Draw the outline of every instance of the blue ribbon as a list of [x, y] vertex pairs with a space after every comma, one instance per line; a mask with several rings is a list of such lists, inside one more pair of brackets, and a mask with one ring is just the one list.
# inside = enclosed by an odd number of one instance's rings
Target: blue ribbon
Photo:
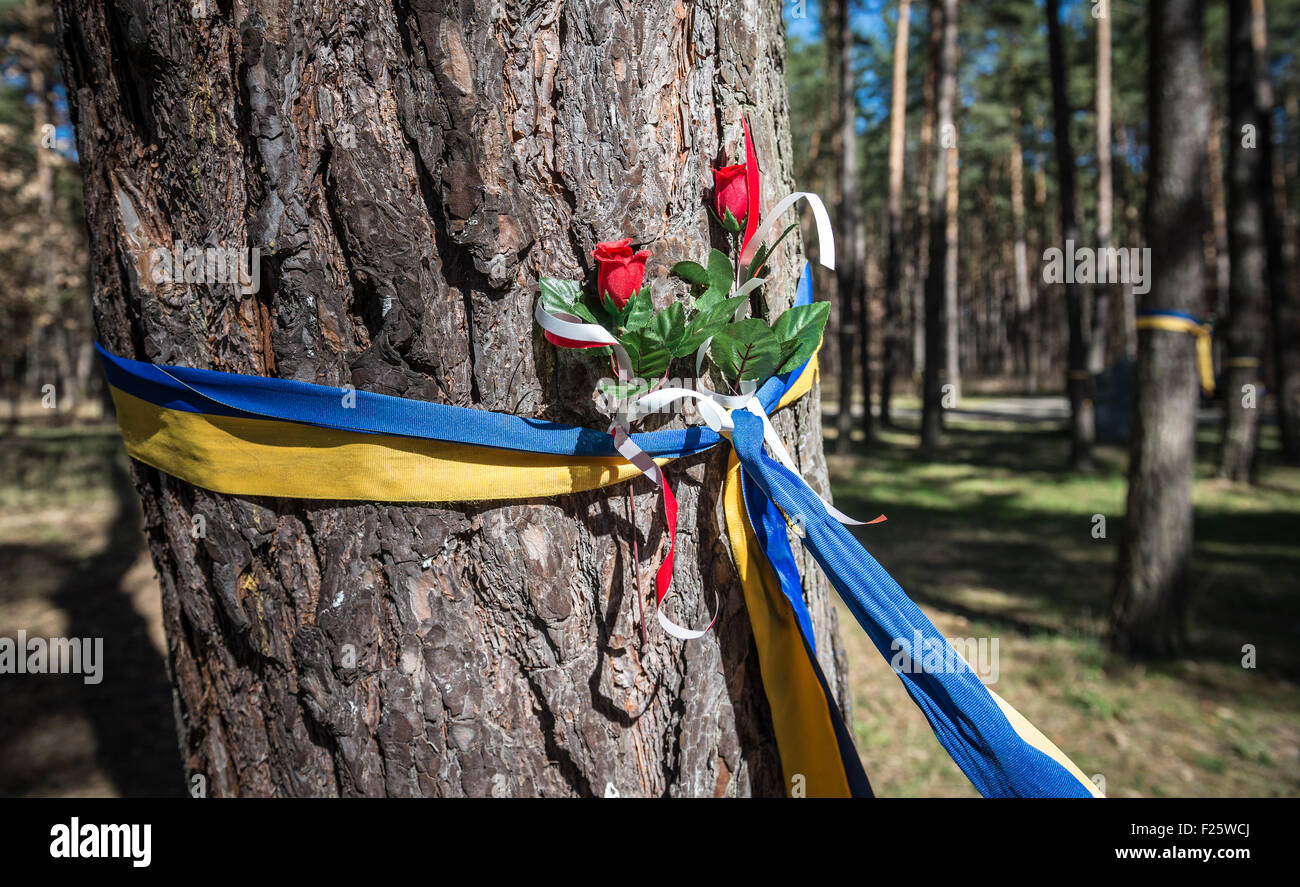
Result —
[[737, 410], [732, 441], [748, 479], [781, 511], [800, 519], [804, 532], [803, 541], [863, 629], [886, 660], [892, 658], [894, 638], [910, 642], [919, 631], [926, 649], [941, 649], [944, 663], [957, 662], [958, 668], [936, 674], [922, 670], [897, 672], [911, 698], [921, 708], [940, 742], [984, 796], [1053, 797], [1090, 797], [1089, 792], [1068, 770], [1021, 738], [976, 675], [961, 660], [933, 624], [851, 534], [827, 514], [822, 502], [803, 480], [763, 452], [763, 426], [759, 417]]

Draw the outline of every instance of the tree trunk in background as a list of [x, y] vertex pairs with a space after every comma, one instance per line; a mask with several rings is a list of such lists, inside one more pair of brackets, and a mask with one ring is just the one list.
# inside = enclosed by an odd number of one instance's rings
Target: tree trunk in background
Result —
[[[1099, 7], [1100, 14], [1096, 19], [1096, 123], [1098, 184], [1097, 205], [1097, 232], [1099, 249], [1110, 248], [1113, 238], [1113, 199], [1111, 141], [1111, 20], [1108, 0]], [[1088, 367], [1091, 373], [1099, 373], [1105, 369], [1109, 358], [1111, 310], [1115, 285], [1112, 280], [1095, 285], [1089, 348]]]
[[960, 355], [961, 344], [959, 334], [962, 324], [959, 301], [959, 142], [956, 121], [957, 102], [955, 81], [959, 50], [955, 50], [953, 62], [954, 90], [950, 125], [941, 130], [941, 147], [946, 140], [947, 146], [944, 154], [947, 166], [946, 183], [946, 207], [943, 324], [945, 333], [946, 383], [951, 385], [952, 404], [959, 402], [961, 386]]
[[[839, 179], [839, 233], [837, 256], [837, 291], [839, 322], [839, 407], [836, 448], [837, 453], [848, 453], [851, 445], [852, 408], [855, 374], [855, 356], [860, 343], [862, 360], [867, 361], [867, 317], [855, 318], [855, 309], [863, 283], [862, 257], [859, 250], [862, 215], [858, 191], [855, 82], [853, 64], [853, 39], [848, 0], [835, 0], [831, 18], [835, 30], [833, 57], [837, 66], [837, 107]], [[864, 423], [868, 442], [871, 438], [870, 388], [865, 392]]]
[[[1034, 371], [1030, 379], [1029, 394], [1037, 393], [1056, 360], [1054, 334], [1057, 324], [1048, 322], [1050, 303], [1041, 268], [1041, 262], [1046, 246], [1057, 241], [1054, 218], [1047, 209], [1046, 162], [1045, 151], [1040, 152], [1031, 148], [1030, 152], [1035, 159], [1032, 172], [1033, 190], [1033, 217], [1037, 224], [1027, 226], [1027, 247], [1029, 255], [1037, 260], [1037, 271], [1031, 272], [1032, 302], [1031, 324], [1036, 342]], [[1041, 116], [1036, 116], [1031, 127], [1031, 146], [1044, 145], [1043, 137], [1045, 130]]]
[[921, 448], [930, 453], [938, 447], [943, 428], [944, 390], [948, 372], [947, 337], [946, 324], [951, 321], [945, 310], [947, 289], [949, 281], [947, 254], [948, 246], [949, 164], [947, 142], [955, 138], [954, 111], [956, 83], [957, 0], [931, 0], [940, 10], [937, 25], [943, 37], [938, 58], [936, 121], [937, 132], [931, 177], [929, 225], [929, 269], [927, 275], [925, 309], [925, 361], [921, 434]]
[[54, 101], [54, 89], [58, 81], [56, 51], [53, 44], [53, 16], [38, 0], [25, 0], [21, 13], [34, 30], [31, 40], [25, 34], [14, 40], [6, 40], [5, 49], [12, 54], [13, 75], [27, 77], [27, 91], [32, 100], [32, 130], [30, 137], [34, 146], [39, 254], [44, 258], [39, 264], [39, 296], [37, 303], [38, 329], [43, 328], [32, 344], [49, 365], [49, 373], [41, 376], [41, 384], [54, 383], [57, 395], [56, 421], [70, 421], [74, 416], [80, 392], [76, 380], [74, 346], [70, 344], [68, 328], [74, 321], [62, 311], [60, 277], [64, 275], [59, 239], [65, 228], [58, 215], [59, 205], [56, 181], [56, 165], [61, 159], [55, 147], [46, 140], [54, 135], [57, 120]]
[[[981, 262], [980, 256], [996, 256], [996, 251], [986, 252], [988, 243], [997, 242], [990, 236], [995, 230], [995, 221], [987, 212], [991, 199], [987, 182], [980, 182], [976, 189], [974, 205], [982, 208], [975, 213], [967, 240], [969, 247], [962, 256], [965, 261], [965, 279], [970, 282], [965, 307], [969, 315], [969, 322], [963, 317], [957, 304], [952, 304], [949, 319], [949, 358], [956, 349], [961, 357], [956, 363], [959, 374], [968, 369], [978, 374], [982, 371], [979, 363], [981, 351], [987, 347], [989, 326], [989, 305], [992, 289], [989, 273], [992, 262]], [[957, 211], [952, 202], [955, 198], [950, 190], [950, 205], [949, 228], [952, 237]], [[959, 323], [966, 328], [959, 341], [951, 332]], [[956, 177], [956, 169], [950, 169], [950, 184]], [[952, 256], [955, 251], [950, 244], [949, 265], [953, 265]], [[953, 282], [962, 278], [959, 272]]]
[[[766, 207], [791, 188], [783, 32], [778, 0], [743, 8], [713, 0], [616, 8], [590, 0], [553, 4], [250, 2], [207, 6], [208, 16], [192, 19], [190, 4], [61, 0], [61, 36], [85, 182], [97, 329], [107, 348], [132, 358], [301, 380], [604, 428], [591, 397], [599, 362], [545, 345], [531, 318], [538, 276], [588, 276], [595, 242], [628, 235], [654, 252], [649, 280], [661, 305], [669, 296], [666, 266], [701, 254], [710, 237], [702, 192], [712, 167], [742, 155], [739, 114], [748, 113], [764, 169]], [[669, 468], [682, 506], [675, 579], [682, 622], [705, 624], [714, 588], [723, 602], [717, 630], [686, 645], [651, 627], [648, 649], [639, 640], [624, 487], [544, 500], [445, 507], [228, 497], [197, 489], [138, 463], [133, 468], [162, 594], [183, 759], [214, 795], [598, 795], [782, 795], [785, 791], [742, 597], [724, 535], [718, 493], [727, 454], [720, 449]], [[148, 272], [152, 247], [183, 244], [262, 248], [261, 291], [243, 296], [234, 285], [156, 285]], [[778, 425], [818, 489], [827, 490], [816, 392]], [[846, 702], [833, 621], [820, 575], [800, 552], [823, 668]], [[644, 480], [635, 482], [643, 575], [651, 572], [665, 539], [657, 492]], [[793, 296], [797, 254], [781, 250], [766, 297], [775, 313]], [[202, 514], [208, 536], [192, 539], [192, 516]]]
[[1265, 345], [1264, 315], [1267, 296], [1267, 252], [1264, 229], [1264, 204], [1269, 201], [1271, 180], [1258, 144], [1242, 145], [1247, 127], [1259, 137], [1260, 118], [1266, 111], [1257, 104], [1256, 67], [1250, 5], [1243, 1], [1229, 3], [1228, 43], [1229, 115], [1228, 231], [1230, 276], [1230, 290], [1225, 361], [1224, 428], [1219, 474], [1226, 479], [1240, 482], [1252, 480], [1255, 461], [1259, 411], [1255, 399], [1259, 395], [1260, 361]]
[[1284, 460], [1300, 466], [1300, 280], [1286, 269], [1296, 269], [1300, 263], [1300, 226], [1296, 201], [1288, 202], [1287, 183], [1300, 181], [1300, 101], [1293, 93], [1286, 97], [1284, 124], [1288, 138], [1281, 159], [1274, 153], [1273, 180], [1274, 213], [1282, 228], [1283, 244], [1281, 261], [1284, 281], [1280, 287], [1276, 286], [1270, 274], [1270, 297], [1274, 336], [1274, 360], [1278, 380], [1279, 424], [1281, 428]]
[[1267, 30], [1264, 0], [1251, 0], [1253, 43], [1256, 67], [1256, 103], [1260, 110], [1257, 143], [1265, 169], [1273, 184], [1273, 198], [1264, 200], [1263, 221], [1266, 242], [1268, 270], [1268, 288], [1273, 321], [1279, 419], [1284, 459], [1291, 464], [1300, 464], [1300, 285], [1292, 280], [1283, 245], [1283, 229], [1286, 213], [1278, 210], [1278, 202], [1285, 199], [1285, 181], [1273, 142], [1272, 114], [1274, 107], [1274, 95], [1268, 63]]
[[[1118, 563], [1112, 619], [1112, 644], [1131, 655], [1175, 656], [1185, 648], [1185, 620], [1189, 596], [1189, 569], [1193, 537], [1192, 485], [1195, 463], [1195, 428], [1198, 391], [1194, 337], [1188, 333], [1140, 329], [1126, 516]], [[1147, 198], [1147, 230], [1151, 246], [1152, 289], [1143, 296], [1143, 309], [1171, 309], [1196, 314], [1204, 309], [1204, 265], [1201, 248], [1208, 111], [1202, 57], [1202, 0], [1152, 0], [1149, 12], [1150, 67], [1149, 76], [1151, 159]]]
[[903, 303], [903, 254], [904, 246], [903, 185], [906, 130], [907, 77], [911, 0], [900, 0], [894, 46], [890, 120], [888, 206], [889, 218], [889, 243], [886, 269], [884, 351], [880, 390], [880, 421], [882, 426], [892, 427], [891, 401], [892, 390], [906, 343], [906, 333], [902, 325]]
[[923, 93], [924, 105], [918, 141], [917, 214], [914, 231], [914, 264], [912, 328], [913, 372], [918, 376], [924, 373], [926, 340], [925, 305], [929, 263], [930, 190], [932, 186], [933, 149], [938, 87], [937, 72], [939, 66], [942, 42], [942, 13], [935, 0], [931, 0], [927, 15], [927, 41]]
[[859, 184], [858, 190], [859, 196], [856, 224], [854, 230], [854, 253], [858, 258], [860, 271], [858, 277], [858, 298], [855, 303], [855, 311], [860, 321], [860, 339], [862, 352], [858, 361], [859, 385], [864, 397], [864, 412], [860, 426], [866, 443], [876, 441], [874, 419], [871, 408], [871, 393], [874, 387], [871, 356], [872, 347], [872, 300], [873, 282], [881, 278], [878, 253], [868, 250], [868, 244], [881, 242], [883, 231], [872, 231], [861, 208], [861, 189]]
[[[1299, 190], [1300, 180], [1300, 97], [1293, 91], [1286, 95], [1282, 111], [1282, 117], [1285, 139], [1274, 154], [1273, 173], [1275, 212], [1283, 230], [1283, 262], [1287, 268], [1296, 267], [1300, 245], [1300, 213], [1296, 212], [1300, 204], [1292, 192]], [[1290, 281], [1291, 299], [1300, 298], [1300, 284], [1292, 274]]]
[[1033, 315], [1033, 297], [1029, 274], [1025, 216], [1023, 150], [1021, 143], [1021, 110], [1018, 102], [1011, 106], [1012, 138], [1009, 163], [1014, 261], [1014, 284], [1016, 315], [1015, 327], [1017, 367], [1023, 379], [1026, 391], [1033, 391], [1037, 385], [1038, 345]]
[[[1136, 361], [1137, 349], [1136, 316], [1136, 299], [1132, 282], [1124, 282], [1121, 286], [1121, 302], [1124, 357]], [[1125, 203], [1123, 196], [1127, 191], [1122, 186], [1116, 193], [1116, 215], [1125, 219], [1125, 243], [1144, 242], [1142, 237], [1134, 237], [1134, 227], [1129, 218], [1130, 212], [1134, 218], [1138, 214], [1136, 208]], [[1120, 156], [1126, 158], [1130, 156], [1127, 128], [1122, 124], [1117, 127]], [[1127, 164], [1120, 169], [1127, 169]]]
[[[1079, 228], [1075, 200], [1075, 160], [1071, 144], [1067, 70], [1061, 31], [1058, 0], [1047, 0], [1046, 7], [1053, 102], [1054, 138], [1057, 165], [1062, 242], [1061, 247], [1069, 256], [1068, 244], [1079, 246]], [[1088, 366], [1088, 333], [1083, 288], [1079, 283], [1065, 283], [1068, 331], [1067, 390], [1071, 406], [1071, 468], [1085, 471], [1091, 467], [1095, 433], [1090, 373]]]
[[55, 415], [58, 421], [73, 421], [80, 397], [76, 373], [76, 345], [69, 333], [72, 318], [66, 317], [61, 305], [60, 266], [57, 242], [60, 231], [56, 217], [55, 150], [44, 144], [46, 126], [52, 126], [55, 118], [51, 85], [57, 81], [52, 50], [41, 46], [42, 51], [39, 61], [28, 70], [31, 92], [35, 98], [33, 112], [39, 206], [41, 253], [46, 259], [41, 270], [41, 303], [49, 325], [46, 329], [46, 354], [53, 366], [51, 378], [56, 384], [58, 409]]
[[[1229, 244], [1227, 198], [1223, 177], [1223, 162], [1221, 144], [1224, 127], [1217, 111], [1217, 104], [1212, 94], [1209, 103], [1210, 124], [1207, 145], [1208, 189], [1212, 224], [1205, 237], [1207, 264], [1212, 273], [1207, 277], [1208, 301], [1218, 319], [1228, 315], [1231, 286], [1231, 261]], [[1206, 63], [1207, 67], [1211, 64], [1207, 56]], [[1233, 138], [1229, 129], [1229, 139]]]
[[[55, 235], [55, 200], [53, 152], [43, 144], [45, 128], [53, 118], [50, 95], [50, 84], [53, 72], [46, 70], [45, 59], [40, 59], [27, 70], [31, 92], [35, 99], [33, 106], [33, 140], [36, 145], [37, 190], [39, 197], [39, 226], [42, 243], [41, 251], [44, 256], [54, 256], [53, 239]], [[58, 265], [57, 261], [45, 261], [41, 273], [41, 299], [45, 310], [53, 314], [50, 336], [50, 356], [54, 361], [58, 371], [55, 377], [61, 409], [71, 415], [75, 407], [75, 391], [67, 357], [66, 341], [63, 332], [63, 318], [57, 308], [59, 300]]]

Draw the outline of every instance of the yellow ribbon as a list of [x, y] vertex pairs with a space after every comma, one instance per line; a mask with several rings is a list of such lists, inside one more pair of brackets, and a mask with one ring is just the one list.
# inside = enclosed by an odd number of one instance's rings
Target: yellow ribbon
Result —
[[1212, 353], [1212, 325], [1200, 323], [1188, 318], [1162, 314], [1158, 315], [1143, 315], [1136, 318], [1136, 329], [1160, 330], [1193, 334], [1196, 338], [1198, 370], [1202, 389], [1207, 396], [1213, 395], [1215, 388]]

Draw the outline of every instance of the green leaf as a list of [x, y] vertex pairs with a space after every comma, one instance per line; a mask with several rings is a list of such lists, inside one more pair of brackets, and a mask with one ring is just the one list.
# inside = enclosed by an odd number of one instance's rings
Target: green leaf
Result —
[[671, 359], [671, 355], [666, 344], [659, 336], [653, 325], [627, 332], [619, 341], [627, 351], [632, 364], [634, 374], [639, 377], [648, 379], [660, 377], [665, 373]]
[[796, 222], [787, 227], [770, 246], [764, 244], [759, 247], [747, 271], [747, 278], [752, 279], [765, 263], [767, 258], [772, 254], [789, 233], [797, 228], [800, 223]]
[[740, 234], [742, 229], [739, 222], [734, 216], [729, 209], [724, 209], [724, 213], [721, 222], [724, 229], [733, 234]]
[[816, 352], [829, 316], [830, 302], [816, 302], [811, 304], [791, 307], [779, 317], [771, 330], [781, 344], [783, 353], [778, 373], [785, 373], [797, 368], [809, 359]]
[[583, 303], [583, 295], [580, 284], [576, 281], [552, 278], [542, 278], [538, 281], [542, 306], [550, 313], [561, 312], [577, 316], [590, 323], [598, 323], [594, 313]]
[[630, 302], [621, 309], [617, 306], [607, 293], [601, 293], [599, 297], [601, 306], [609, 319], [609, 322], [606, 326], [613, 329], [617, 329], [623, 326], [623, 321], [630, 309]]
[[654, 322], [656, 334], [664, 342], [672, 357], [683, 356], [680, 352], [681, 341], [685, 338], [687, 330], [687, 324], [684, 306], [678, 302], [673, 302], [664, 310], [655, 315]]
[[649, 287], [645, 285], [626, 305], [620, 326], [630, 330], [642, 328], [650, 323], [654, 317], [654, 306]]
[[726, 296], [731, 290], [735, 281], [735, 269], [727, 255], [715, 248], [710, 253], [708, 261], [708, 270], [709, 286], [705, 293], [696, 299], [697, 307], [703, 308], [710, 303]]
[[710, 322], [728, 323], [735, 319], [735, 315], [739, 308], [748, 302], [748, 296], [743, 295], [724, 298], [715, 302], [699, 311], [695, 318], [703, 318]]
[[719, 300], [700, 310], [691, 318], [684, 336], [678, 346], [674, 356], [686, 356], [694, 352], [708, 339], [713, 336], [724, 326], [732, 321], [736, 312], [747, 300], [747, 296], [738, 296]]
[[755, 317], [726, 325], [714, 335], [709, 356], [728, 378], [736, 381], [761, 380], [771, 375], [781, 363], [781, 351], [780, 342], [764, 320]]
[[651, 384], [646, 378], [624, 382], [616, 382], [608, 380], [602, 380], [597, 386], [601, 393], [613, 400], [620, 401], [631, 399], [650, 390]]
[[710, 283], [709, 275], [705, 268], [698, 263], [691, 261], [683, 261], [674, 264], [670, 270], [672, 274], [695, 286], [708, 287]]

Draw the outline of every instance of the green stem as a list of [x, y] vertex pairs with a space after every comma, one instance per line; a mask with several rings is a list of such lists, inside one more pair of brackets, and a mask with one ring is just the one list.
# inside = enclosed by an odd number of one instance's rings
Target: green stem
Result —
[[732, 249], [734, 256], [734, 267], [735, 285], [738, 289], [742, 282], [741, 278], [742, 272], [740, 258], [740, 234], [730, 234]]

